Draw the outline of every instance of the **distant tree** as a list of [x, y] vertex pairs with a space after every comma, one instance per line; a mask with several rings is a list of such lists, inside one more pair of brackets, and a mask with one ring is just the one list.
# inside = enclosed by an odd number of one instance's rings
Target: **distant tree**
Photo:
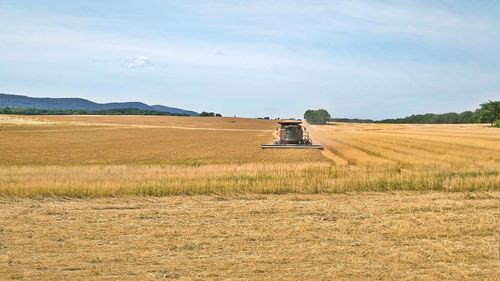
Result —
[[[434, 114], [432, 113], [413, 115], [402, 118], [378, 120], [362, 119], [336, 118], [331, 118], [330, 121], [341, 122], [370, 123], [383, 123], [406, 124], [452, 124], [489, 123], [493, 126], [500, 126], [500, 101], [490, 101], [479, 106], [481, 107], [474, 111], [465, 111], [461, 113], [455, 113], [453, 112], [441, 114]], [[310, 111], [308, 110], [305, 115], [311, 115], [315, 117], [315, 111]]]
[[480, 105], [480, 108], [479, 108], [477, 113], [479, 121], [485, 123], [489, 123], [493, 126], [495, 122], [496, 121], [500, 119], [500, 101], [490, 101]]
[[439, 115], [438, 115], [436, 119], [437, 123], [451, 124], [455, 124], [459, 123], [460, 117], [461, 116], [457, 113], [449, 112], [451, 113], [447, 113]]
[[459, 123], [467, 124], [468, 123], [474, 123], [478, 122], [478, 121], [474, 112], [470, 111], [466, 111], [459, 114]]
[[222, 115], [218, 113], [214, 116], [217, 117], [222, 117]]
[[318, 125], [323, 125], [327, 123], [327, 121], [329, 121], [331, 117], [329, 113], [324, 109], [319, 109], [317, 110], [307, 110], [304, 114], [304, 118], [308, 123]]
[[204, 117], [214, 117], [215, 115], [215, 113], [213, 112], [207, 112], [203, 111], [199, 116]]
[[394, 119], [386, 119], [374, 122], [379, 123], [424, 124], [456, 124], [460, 123], [464, 124], [471, 123], [489, 123], [493, 124], [494, 120], [500, 119], [499, 110], [500, 106], [500, 102], [496, 101], [494, 102], [490, 101], [490, 102], [482, 104], [480, 108], [473, 112], [471, 111], [467, 111], [460, 113], [451, 113], [437, 114], [429, 113], [425, 114], [413, 115], [407, 117]]

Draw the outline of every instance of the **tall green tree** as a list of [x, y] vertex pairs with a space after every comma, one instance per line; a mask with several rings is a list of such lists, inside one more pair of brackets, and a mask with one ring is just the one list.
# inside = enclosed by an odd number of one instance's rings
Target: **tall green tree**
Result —
[[480, 122], [487, 123], [491, 123], [492, 127], [495, 122], [495, 121], [500, 120], [500, 101], [490, 101], [480, 105], [480, 107], [478, 110], [477, 114]]
[[304, 114], [304, 118], [308, 123], [316, 125], [323, 125], [327, 123], [330, 119], [331, 117], [327, 110], [323, 109], [320, 109], [316, 110], [307, 110]]

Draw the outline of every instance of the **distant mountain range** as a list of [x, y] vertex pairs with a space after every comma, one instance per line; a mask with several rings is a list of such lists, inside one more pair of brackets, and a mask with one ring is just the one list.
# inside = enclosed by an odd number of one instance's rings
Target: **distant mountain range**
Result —
[[38, 98], [19, 95], [3, 94], [0, 93], [0, 108], [28, 108], [45, 109], [49, 110], [53, 109], [62, 110], [76, 110], [97, 111], [130, 108], [144, 110], [165, 112], [175, 114], [186, 114], [192, 116], [199, 116], [197, 112], [171, 107], [160, 105], [149, 105], [139, 102], [124, 102], [102, 103], [104, 104], [97, 103], [81, 98]]

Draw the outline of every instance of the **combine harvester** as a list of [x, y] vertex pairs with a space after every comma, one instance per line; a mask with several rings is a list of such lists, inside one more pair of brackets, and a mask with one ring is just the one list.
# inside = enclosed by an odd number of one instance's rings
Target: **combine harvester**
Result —
[[280, 127], [276, 129], [277, 133], [275, 136], [276, 139], [273, 144], [261, 144], [262, 149], [323, 149], [323, 146], [318, 144], [313, 144], [306, 129], [301, 125], [302, 121], [284, 121], [278, 122], [280, 125]]

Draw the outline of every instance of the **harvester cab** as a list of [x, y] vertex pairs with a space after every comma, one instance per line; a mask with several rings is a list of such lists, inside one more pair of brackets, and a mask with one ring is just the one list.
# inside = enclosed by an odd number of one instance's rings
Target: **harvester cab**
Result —
[[282, 121], [278, 123], [281, 125], [276, 129], [275, 136], [275, 141], [271, 144], [263, 144], [260, 146], [264, 149], [269, 148], [279, 148], [312, 149], [322, 149], [323, 145], [313, 144], [305, 127], [301, 125], [302, 121]]

